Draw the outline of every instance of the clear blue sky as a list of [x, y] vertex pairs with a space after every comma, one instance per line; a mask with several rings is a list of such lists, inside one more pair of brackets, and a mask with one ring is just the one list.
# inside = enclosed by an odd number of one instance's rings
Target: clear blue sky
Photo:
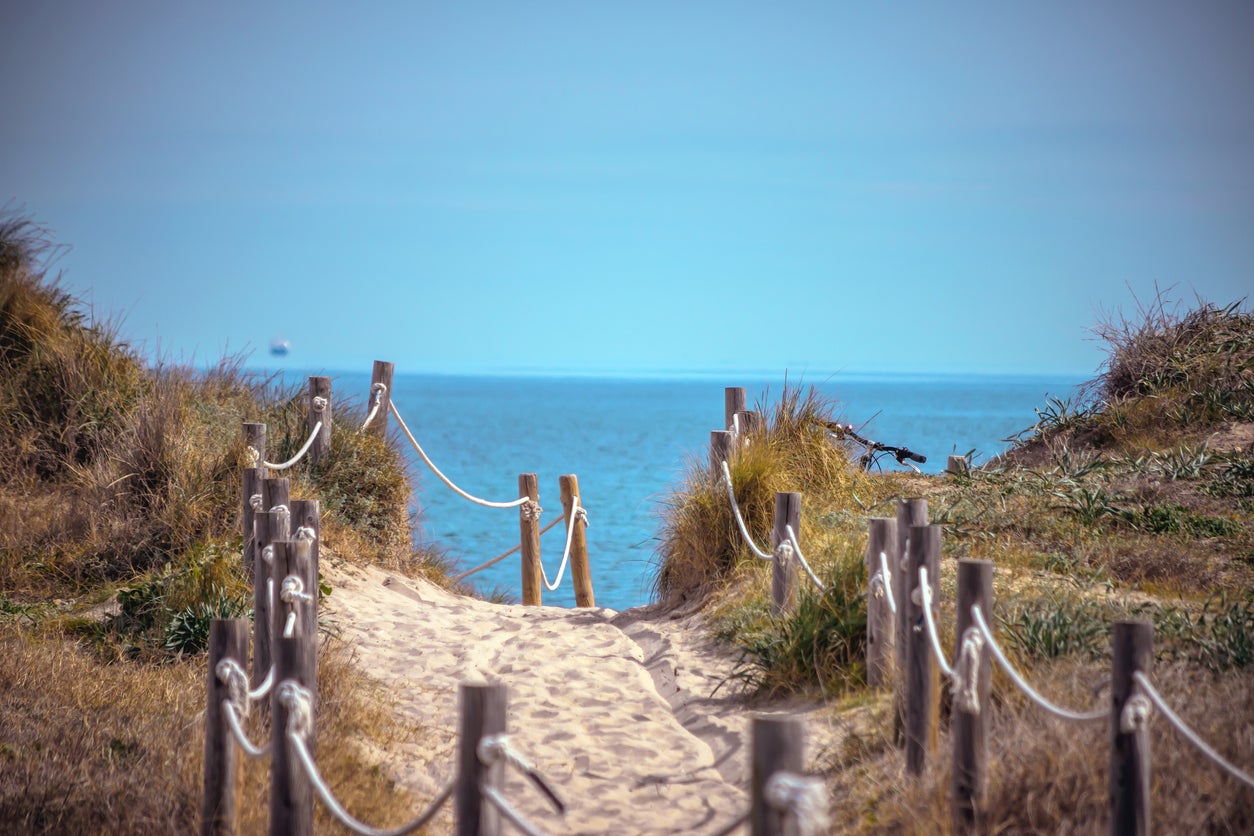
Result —
[[402, 371], [751, 369], [809, 375], [828, 370], [927, 372], [1092, 372], [1101, 358], [1087, 331], [1102, 310], [1131, 310], [1159, 284], [1185, 300], [1236, 301], [1254, 288], [1254, 4], [1247, 2], [836, 3], [634, 2], [374, 3], [13, 2], [0, 3], [0, 204], [32, 215], [72, 249], [57, 262], [66, 286], [122, 321], [122, 333], [151, 352], [200, 361], [251, 348], [253, 365], [270, 365], [269, 340], [290, 338], [292, 367], [368, 370], [371, 359], [392, 359]]

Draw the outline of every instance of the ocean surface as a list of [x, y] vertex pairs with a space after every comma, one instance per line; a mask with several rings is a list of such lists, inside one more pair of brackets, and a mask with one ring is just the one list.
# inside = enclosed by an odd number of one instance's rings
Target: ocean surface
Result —
[[[682, 482], [689, 463], [707, 461], [710, 430], [724, 429], [724, 388], [743, 385], [750, 409], [768, 408], [777, 400], [785, 381], [734, 377], [635, 378], [397, 375], [393, 383], [393, 401], [434, 465], [463, 490], [484, 500], [516, 500], [519, 473], [538, 473], [544, 524], [561, 514], [559, 475], [576, 474], [589, 519], [587, 538], [597, 605], [620, 609], [647, 603], [656, 554], [660, 503]], [[838, 414], [867, 438], [926, 454], [925, 472], [943, 471], [948, 455], [975, 452], [977, 464], [1007, 448], [1006, 438], [1034, 424], [1036, 408], [1050, 396], [1067, 397], [1082, 380], [1063, 376], [873, 376], [844, 373], [824, 380], [790, 380], [789, 385], [814, 388], [838, 402]], [[391, 421], [388, 426], [410, 458], [415, 487], [416, 541], [438, 544], [464, 568], [475, 566], [518, 544], [518, 511], [481, 507], [455, 494], [424, 465]], [[517, 600], [521, 575], [516, 554], [473, 577], [480, 591], [502, 590]], [[365, 403], [369, 394], [370, 374], [332, 374], [335, 401]], [[551, 580], [558, 569], [565, 540], [560, 524], [542, 538], [542, 558]], [[557, 592], [544, 592], [545, 604], [574, 606], [568, 570]], [[884, 466], [899, 469], [889, 457]]]

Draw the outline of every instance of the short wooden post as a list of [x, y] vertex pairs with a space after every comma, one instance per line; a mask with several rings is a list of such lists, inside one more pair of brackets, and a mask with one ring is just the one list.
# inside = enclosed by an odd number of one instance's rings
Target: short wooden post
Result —
[[[893, 566], [900, 564], [896, 554], [896, 519], [872, 518], [868, 520], [868, 543], [865, 557], [868, 579], [879, 577], [879, 584], [869, 583], [867, 593], [867, 644], [866, 661], [868, 686], [879, 689], [893, 680], [893, 659], [896, 618], [890, 606], [888, 595], [893, 592]], [[889, 575], [885, 577], [882, 570], [886, 565]]]
[[804, 728], [800, 720], [791, 717], [768, 716], [752, 718], [752, 754], [750, 832], [755, 836], [784, 836], [787, 819], [783, 813], [771, 807], [766, 801], [765, 788], [772, 775], [782, 770], [800, 776], [804, 768]]
[[286, 477], [270, 477], [262, 480], [262, 506], [264, 511], [270, 511], [281, 506], [287, 509], [290, 517], [290, 479]]
[[797, 561], [788, 550], [780, 550], [780, 544], [789, 541], [785, 526], [791, 526], [799, 542], [802, 494], [795, 492], [777, 492], [775, 498], [774, 525], [771, 538], [773, 552], [772, 569], [772, 616], [778, 618], [792, 613], [796, 609], [797, 591]]
[[275, 612], [272, 608], [272, 597], [277, 607], [278, 584], [281, 580], [271, 551], [269, 560], [265, 560], [266, 548], [290, 536], [289, 515], [282, 510], [256, 512], [254, 522], [257, 558], [254, 575], [253, 684], [255, 688], [264, 681], [275, 661], [273, 654], [275, 627]]
[[1148, 676], [1152, 667], [1153, 653], [1153, 624], [1142, 621], [1121, 621], [1115, 623], [1113, 631], [1111, 734], [1111, 756], [1109, 773], [1110, 817], [1110, 833], [1114, 836], [1143, 836], [1150, 833], [1150, 812], [1151, 758], [1149, 737], [1143, 725], [1125, 732], [1123, 720], [1124, 708], [1137, 691], [1133, 674], [1138, 671]]
[[253, 574], [256, 559], [254, 521], [255, 508], [253, 501], [254, 496], [258, 497], [258, 506], [262, 498], [261, 487], [261, 467], [250, 467], [242, 470], [241, 513], [243, 540], [242, 557], [246, 573], [250, 578]]
[[246, 447], [250, 449], [249, 457], [250, 460], [255, 452], [256, 464], [250, 462], [249, 466], [258, 468], [260, 478], [264, 478], [268, 475], [264, 464], [266, 457], [267, 428], [265, 423], [253, 422], [243, 422], [242, 426]]
[[[990, 652], [981, 644], [982, 649], [975, 670], [967, 672], [967, 676], [975, 675], [974, 704], [968, 704], [962, 695], [955, 699], [950, 719], [950, 731], [953, 748], [951, 812], [955, 832], [969, 832], [979, 827], [986, 795], [987, 775], [987, 726], [991, 685]], [[993, 564], [987, 560], [961, 559], [958, 562], [956, 636], [953, 664], [957, 670], [962, 660], [963, 644], [968, 630], [976, 629], [971, 609], [977, 605], [986, 621], [992, 622], [992, 598]], [[963, 684], [964, 691], [970, 689], [970, 684]]]
[[894, 741], [900, 745], [904, 744], [907, 693], [906, 672], [906, 656], [908, 644], [907, 612], [906, 601], [909, 595], [906, 583], [906, 569], [907, 545], [911, 528], [927, 524], [928, 508], [926, 499], [914, 498], [898, 501], [896, 508], [896, 553], [900, 562], [889, 565], [893, 575], [893, 590], [898, 609], [894, 641], [896, 669], [897, 673], [894, 692]]
[[489, 767], [483, 764], [478, 755], [479, 742], [485, 737], [505, 733], [507, 729], [507, 687], [502, 684], [462, 684], [459, 689], [460, 699], [460, 722], [458, 752], [458, 779], [455, 794], [456, 833], [460, 836], [496, 836], [501, 832], [500, 815], [493, 805], [485, 800], [481, 787], [490, 786], [498, 789], [503, 785], [504, 763], [499, 761]]
[[948, 456], [946, 472], [949, 475], [964, 475], [968, 473], [969, 468], [969, 464], [965, 456], [953, 455]]
[[522, 603], [526, 605], [537, 606], [541, 605], [543, 592], [542, 579], [539, 506], [538, 501], [538, 475], [534, 473], [523, 473], [518, 476], [519, 497], [527, 496], [532, 502], [519, 507], [521, 558], [521, 581]]
[[737, 413], [747, 410], [746, 391], [744, 387], [725, 387], [725, 428], [728, 432], [735, 428], [735, 417]]
[[316, 589], [320, 589], [320, 541], [321, 537], [320, 514], [320, 500], [295, 499], [290, 501], [290, 526], [291, 536], [296, 539], [309, 539], [310, 547], [310, 560]]
[[595, 607], [595, 600], [591, 578], [586, 536], [586, 522], [582, 516], [577, 520], [572, 518], [573, 507], [575, 499], [580, 500], [580, 506], [584, 508], [576, 474], [567, 474], [559, 477], [561, 501], [568, 530], [573, 526], [571, 535], [570, 568], [577, 607]]
[[309, 407], [308, 430], [311, 434], [315, 426], [321, 421], [321, 428], [309, 451], [312, 464], [317, 465], [326, 460], [330, 455], [332, 440], [332, 391], [331, 378], [323, 376], [310, 376], [309, 381]]
[[933, 598], [933, 618], [937, 616], [937, 603], [941, 526], [912, 526], [907, 554], [908, 590], [905, 600], [908, 630], [906, 667], [907, 705], [905, 736], [906, 769], [909, 775], [921, 776], [939, 747], [939, 721], [940, 671], [935, 661], [923, 613], [921, 597], [914, 594], [919, 585], [919, 568], [926, 567]]
[[725, 461], [730, 464], [733, 446], [731, 431], [710, 431], [710, 469], [712, 481], [717, 482], [723, 478], [722, 466]]
[[[394, 363], [376, 360], [373, 364], [370, 401], [368, 405], [369, 410], [377, 400], [378, 409], [368, 428], [368, 432], [386, 439], [387, 425], [389, 416], [394, 373]], [[382, 388], [376, 388], [382, 383]]]
[[201, 811], [201, 836], [225, 836], [236, 833], [238, 828], [238, 812], [236, 803], [241, 779], [238, 760], [238, 749], [223, 715], [222, 704], [230, 696], [227, 684], [219, 680], [215, 670], [222, 659], [234, 659], [246, 671], [248, 664], [248, 624], [246, 619], [214, 619], [210, 622], [208, 668], [206, 695], [203, 792]]
[[755, 411], [740, 411], [736, 413], [736, 419], [739, 425], [739, 434], [738, 439], [743, 443], [753, 436], [760, 434], [764, 427], [764, 420], [761, 412]]

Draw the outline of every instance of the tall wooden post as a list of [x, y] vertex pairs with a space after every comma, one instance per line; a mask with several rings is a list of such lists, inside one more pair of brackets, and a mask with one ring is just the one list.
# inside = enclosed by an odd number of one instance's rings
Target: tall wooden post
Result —
[[1109, 773], [1110, 817], [1110, 833], [1114, 836], [1145, 836], [1150, 833], [1150, 781], [1151, 763], [1149, 738], [1143, 726], [1124, 731], [1123, 718], [1125, 707], [1136, 691], [1133, 674], [1138, 671], [1148, 676], [1152, 667], [1153, 653], [1153, 624], [1141, 621], [1121, 621], [1115, 623], [1113, 633], [1111, 733], [1111, 756]]
[[538, 475], [534, 473], [523, 473], [518, 476], [519, 496], [530, 497], [531, 505], [524, 505], [519, 507], [521, 558], [521, 587], [523, 604], [537, 606], [541, 604], [543, 592], [542, 579], [539, 506], [538, 501]]
[[804, 766], [804, 731], [802, 721], [791, 717], [768, 716], [752, 718], [752, 757], [750, 831], [753, 836], [783, 836], [787, 822], [783, 813], [772, 808], [766, 801], [765, 788], [772, 775], [781, 770], [801, 776]]
[[272, 596], [277, 607], [278, 584], [282, 581], [272, 557], [270, 561], [265, 560], [266, 548], [290, 536], [288, 514], [281, 510], [256, 512], [254, 521], [257, 559], [255, 563], [254, 581], [253, 682], [254, 687], [259, 686], [269, 673], [274, 662], [273, 652], [275, 629], [275, 612], [272, 608]]
[[[965, 675], [975, 677], [974, 689], [966, 682], [963, 686], [976, 700], [969, 704], [964, 694], [955, 699], [950, 720], [950, 730], [953, 747], [952, 786], [952, 813], [955, 832], [968, 832], [978, 828], [986, 797], [987, 775], [987, 727], [991, 685], [990, 652], [981, 644], [981, 651], [974, 670], [967, 670]], [[960, 559], [958, 563], [956, 635], [954, 665], [956, 669], [961, 670], [964, 637], [975, 625], [971, 609], [977, 605], [985, 619], [992, 623], [992, 598], [993, 564], [987, 560]]]
[[736, 413], [747, 410], [746, 391], [744, 387], [725, 387], [725, 430], [730, 431], [734, 430]]
[[791, 526], [799, 541], [802, 494], [795, 492], [777, 492], [775, 498], [774, 524], [771, 540], [773, 553], [772, 568], [772, 616], [778, 618], [792, 613], [796, 609], [797, 591], [797, 561], [795, 557], [785, 558], [778, 546], [789, 541], [785, 526]]
[[730, 463], [733, 449], [732, 436], [729, 431], [717, 431], [710, 431], [710, 468], [712, 481], [717, 482], [722, 479], [723, 474], [722, 465], [724, 461]]
[[905, 734], [906, 769], [910, 775], [922, 775], [930, 759], [934, 757], [939, 745], [939, 721], [940, 671], [935, 661], [923, 613], [921, 597], [914, 594], [919, 584], [919, 568], [926, 567], [933, 598], [933, 618], [937, 616], [936, 608], [941, 538], [941, 526], [912, 526], [907, 553], [908, 591], [905, 601], [908, 628], [906, 669], [907, 703]]
[[320, 568], [320, 541], [321, 537], [320, 514], [320, 501], [308, 499], [295, 499], [290, 501], [290, 524], [291, 536], [296, 539], [304, 539], [301, 529], [307, 530], [311, 534], [310, 545], [310, 562], [315, 583], [314, 588], [319, 590]]
[[507, 690], [504, 684], [462, 684], [459, 689], [460, 699], [460, 722], [458, 752], [458, 776], [455, 799], [456, 833], [460, 836], [497, 836], [501, 831], [499, 813], [491, 803], [486, 802], [481, 788], [486, 785], [499, 789], [503, 784], [504, 763], [499, 761], [490, 767], [484, 765], [478, 757], [479, 743], [484, 737], [507, 732]]
[[277, 507], [282, 506], [288, 509], [290, 516], [290, 479], [286, 477], [270, 477], [262, 480], [261, 484], [263, 500], [263, 510], [270, 511]]
[[253, 574], [256, 559], [255, 546], [254, 515], [256, 510], [251, 499], [255, 496], [261, 496], [261, 467], [250, 467], [242, 470], [241, 514], [243, 538], [242, 557], [246, 573], [250, 578]]
[[897, 677], [895, 681], [894, 698], [894, 739], [900, 746], [904, 742], [907, 695], [906, 670], [906, 654], [909, 641], [908, 637], [906, 600], [909, 596], [906, 579], [907, 544], [912, 527], [927, 525], [928, 508], [926, 499], [915, 498], [900, 500], [896, 505], [897, 533], [896, 550], [899, 560], [898, 564], [889, 566], [893, 576], [893, 592], [898, 607], [894, 642]]
[[583, 508], [576, 474], [559, 476], [560, 490], [566, 525], [574, 527], [571, 535], [570, 568], [577, 607], [594, 607], [595, 601], [591, 578], [586, 536], [586, 523], [581, 519], [572, 519], [574, 499], [578, 497]]
[[309, 381], [309, 408], [308, 431], [312, 432], [315, 426], [321, 421], [321, 428], [309, 451], [311, 461], [315, 466], [326, 460], [330, 455], [332, 440], [332, 391], [331, 378], [323, 376], [310, 376]]
[[259, 477], [264, 479], [267, 474], [264, 464], [266, 457], [267, 427], [265, 423], [255, 422], [243, 422], [242, 426], [246, 447], [256, 452], [256, 464], [249, 463], [250, 467], [259, 468]]
[[230, 696], [227, 684], [218, 679], [216, 668], [222, 659], [234, 659], [246, 671], [248, 663], [248, 624], [246, 619], [214, 619], [210, 622], [208, 670], [206, 694], [203, 791], [201, 811], [201, 836], [226, 836], [236, 834], [238, 827], [238, 811], [236, 803], [240, 786], [241, 775], [238, 762], [238, 750], [223, 716], [222, 703]]
[[764, 427], [764, 419], [762, 413], [757, 411], [740, 411], [736, 413], [736, 419], [739, 424], [740, 430], [739, 440], [742, 444], [751, 437], [761, 433]]
[[[894, 664], [893, 657], [896, 626], [896, 617], [891, 608], [888, 595], [893, 593], [894, 567], [900, 563], [896, 555], [896, 519], [872, 518], [868, 520], [868, 543], [865, 557], [868, 579], [880, 576], [880, 585], [868, 584], [867, 596], [867, 644], [866, 661], [868, 686], [879, 689], [892, 681]], [[882, 567], [887, 567], [888, 575], [884, 577]]]
[[[371, 387], [371, 404], [377, 399], [378, 407], [367, 432], [386, 439], [387, 426], [393, 389], [394, 363], [376, 360], [373, 364]], [[376, 390], [376, 384], [382, 384], [382, 390]]]

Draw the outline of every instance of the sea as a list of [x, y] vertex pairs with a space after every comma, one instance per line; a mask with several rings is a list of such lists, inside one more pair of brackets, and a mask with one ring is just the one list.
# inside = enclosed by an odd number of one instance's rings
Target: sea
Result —
[[[490, 502], [516, 500], [520, 473], [538, 473], [543, 524], [561, 515], [559, 476], [574, 473], [588, 518], [587, 540], [596, 604], [618, 610], [650, 603], [650, 583], [657, 566], [661, 509], [694, 464], [707, 462], [710, 431], [724, 429], [725, 388], [745, 387], [749, 409], [770, 410], [786, 386], [811, 388], [836, 404], [836, 415], [866, 438], [926, 454], [925, 472], [941, 472], [950, 454], [971, 455], [978, 464], [1007, 449], [1009, 437], [1032, 426], [1047, 397], [1068, 398], [1083, 380], [1073, 376], [978, 376], [839, 374], [812, 381], [747, 375], [620, 376], [396, 374], [392, 401], [433, 464], [465, 493]], [[449, 488], [421, 460], [391, 419], [389, 430], [410, 461], [416, 543], [436, 544], [462, 569], [472, 568], [519, 544], [518, 511], [473, 504]], [[470, 578], [480, 593], [520, 599], [520, 560], [515, 554]], [[370, 373], [332, 373], [334, 401], [364, 405], [369, 398]], [[542, 560], [550, 580], [556, 575], [564, 547], [564, 528], [559, 524], [541, 539]], [[556, 592], [544, 591], [544, 604], [574, 606], [569, 569]], [[901, 469], [890, 457], [884, 457], [885, 469]]]

